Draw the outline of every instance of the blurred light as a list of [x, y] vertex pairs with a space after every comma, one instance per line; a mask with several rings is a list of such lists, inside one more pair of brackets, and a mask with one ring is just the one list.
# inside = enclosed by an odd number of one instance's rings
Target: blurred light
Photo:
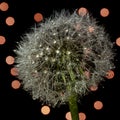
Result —
[[79, 115], [79, 120], [85, 120], [86, 118], [86, 114], [82, 112], [80, 112]]
[[94, 30], [94, 27], [90, 26], [89, 25], [88, 30], [91, 34]]
[[92, 91], [96, 91], [98, 88], [98, 86], [91, 86], [90, 89]]
[[100, 11], [100, 15], [103, 17], [107, 17], [109, 14], [109, 10], [106, 8], [102, 8]]
[[[82, 112], [80, 112], [79, 115], [79, 120], [85, 120], [86, 118], [86, 114]], [[65, 116], [66, 119], [68, 120], [72, 120], [71, 115], [70, 111], [69, 113], [68, 111]]]
[[20, 83], [18, 80], [13, 80], [11, 84], [12, 88], [15, 89], [19, 89], [21, 84]]
[[16, 20], [12, 17], [10, 16], [6, 18], [6, 21], [5, 21], [8, 26], [10, 26], [14, 25], [15, 21]]
[[116, 40], [116, 43], [119, 47], [120, 45], [120, 38], [119, 36]]
[[6, 41], [5, 37], [4, 36], [0, 36], [0, 45], [3, 45]]
[[7, 56], [6, 58], [6, 62], [8, 65], [12, 65], [14, 62], [14, 57], [10, 56]]
[[88, 10], [84, 7], [82, 7], [78, 9], [78, 14], [83, 16], [87, 14]]
[[34, 20], [37, 22], [41, 22], [43, 19], [43, 15], [40, 13], [35, 13], [34, 16]]
[[17, 68], [13, 67], [13, 69], [12, 67], [10, 71], [11, 75], [16, 76], [18, 75], [18, 71]]
[[103, 103], [100, 101], [95, 101], [94, 104], [94, 108], [97, 110], [101, 110], [103, 107]]
[[0, 10], [3, 11], [7, 11], [9, 7], [8, 3], [4, 2], [3, 1], [0, 5]]
[[108, 79], [112, 79], [114, 76], [114, 72], [111, 70], [110, 69], [107, 73], [106, 78]]
[[71, 115], [70, 111], [69, 113], [68, 111], [65, 116], [66, 119], [68, 120], [72, 120]]
[[41, 109], [41, 113], [45, 115], [48, 115], [50, 112], [50, 107], [48, 106], [43, 106]]

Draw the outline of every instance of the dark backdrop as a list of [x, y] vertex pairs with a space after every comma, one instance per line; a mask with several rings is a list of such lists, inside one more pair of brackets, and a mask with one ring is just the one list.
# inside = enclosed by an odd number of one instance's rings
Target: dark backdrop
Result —
[[[40, 102], [32, 100], [31, 96], [26, 92], [20, 88], [18, 89], [13, 89], [11, 86], [11, 82], [17, 78], [15, 76], [11, 75], [10, 71], [14, 64], [10, 65], [6, 63], [6, 58], [8, 55], [15, 56], [13, 51], [16, 47], [16, 41], [20, 42], [20, 37], [32, 26], [38, 23], [33, 19], [34, 14], [38, 12], [42, 14], [44, 18], [48, 18], [55, 10], [59, 11], [62, 9], [70, 10], [71, 12], [75, 9], [82, 7], [86, 7], [99, 22], [100, 24], [104, 25], [106, 30], [110, 35], [111, 41], [116, 42], [116, 39], [120, 37], [120, 9], [119, 5], [118, 0], [56, 0], [58, 1], [43, 0], [0, 0], [0, 3], [4, 2], [8, 3], [9, 7], [7, 11], [0, 11], [0, 35], [6, 37], [6, 42], [0, 45], [0, 120], [10, 119], [11, 120], [26, 120], [24, 119], [31, 120], [65, 120], [65, 115], [69, 110], [67, 105], [62, 106], [58, 108], [50, 108], [51, 112], [47, 115], [43, 115], [40, 110], [41, 110], [42, 105]], [[114, 74], [115, 74], [113, 78], [105, 81], [102, 85], [100, 85], [98, 90], [82, 98], [81, 102], [79, 105], [79, 111], [86, 113], [86, 120], [111, 120], [120, 119], [119, 114], [120, 103], [119, 102], [120, 91], [119, 82], [120, 77], [119, 73], [120, 69], [120, 63], [119, 54], [120, 48], [116, 43], [115, 47], [116, 51], [116, 56], [115, 63], [116, 67], [114, 70]], [[108, 8], [110, 13], [108, 17], [102, 17], [100, 14], [100, 10], [103, 8]], [[14, 25], [9, 26], [4, 22], [8, 16], [12, 16], [15, 21]], [[103, 108], [100, 110], [96, 110], [93, 106], [94, 102], [100, 100], [103, 104]]]

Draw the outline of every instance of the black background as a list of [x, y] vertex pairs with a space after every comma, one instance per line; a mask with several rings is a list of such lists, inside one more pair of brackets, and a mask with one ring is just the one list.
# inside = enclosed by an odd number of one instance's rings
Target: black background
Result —
[[[37, 24], [33, 18], [33, 17], [36, 12], [40, 12], [44, 18], [48, 18], [55, 10], [59, 11], [62, 9], [64, 9], [72, 11], [81, 7], [86, 7], [99, 22], [99, 24], [104, 25], [106, 30], [109, 34], [112, 42], [116, 42], [116, 40], [120, 35], [120, 9], [119, 5], [118, 0], [56, 0], [58, 1], [43, 0], [0, 0], [0, 2], [6, 2], [9, 4], [9, 8], [6, 12], [0, 11], [0, 35], [5, 36], [7, 42], [3, 45], [0, 45], [0, 120], [10, 119], [11, 120], [25, 120], [23, 119], [32, 120], [65, 120], [65, 115], [69, 110], [67, 105], [62, 106], [58, 108], [51, 108], [50, 114], [46, 115], [43, 115], [40, 110], [42, 106], [40, 102], [32, 100], [31, 96], [26, 92], [20, 88], [16, 90], [11, 87], [11, 82], [16, 78], [10, 74], [10, 69], [14, 66], [6, 64], [5, 60], [8, 55], [15, 56], [13, 51], [16, 47], [16, 42], [21, 40], [21, 36], [30, 28], [36, 24]], [[89, 94], [81, 99], [81, 103], [79, 105], [79, 111], [86, 113], [86, 120], [111, 120], [120, 119], [119, 114], [120, 102], [119, 95], [120, 97], [119, 88], [119, 82], [120, 74], [119, 76], [120, 66], [120, 60], [119, 56], [120, 46], [115, 45], [116, 52], [115, 63], [116, 68], [114, 70], [115, 76], [111, 79], [106, 81], [100, 85], [98, 90]], [[13, 16], [15, 20], [15, 24], [12, 26], [7, 26], [5, 23], [5, 19], [9, 16]], [[104, 106], [101, 110], [97, 110], [93, 107], [93, 103], [97, 100], [102, 101]], [[109, 9], [110, 13], [108, 17], [104, 17], [100, 16], [100, 9], [105, 7]]]

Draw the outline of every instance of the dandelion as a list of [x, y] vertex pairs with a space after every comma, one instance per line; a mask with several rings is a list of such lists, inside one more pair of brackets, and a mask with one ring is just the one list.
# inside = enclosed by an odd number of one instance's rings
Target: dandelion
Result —
[[37, 99], [42, 102], [50, 105], [54, 107], [58, 105], [64, 104], [68, 104], [72, 115], [72, 120], [79, 120], [78, 113], [77, 115], [78, 110], [77, 103], [81, 97], [89, 93], [91, 86], [97, 86], [100, 82], [105, 80], [104, 78], [109, 70], [114, 68], [113, 59], [114, 59], [113, 44], [110, 40], [109, 35], [105, 31], [104, 27], [97, 24], [97, 20], [88, 13], [85, 15], [78, 15], [76, 11], [71, 14], [67, 11], [64, 10], [59, 13], [56, 12], [53, 17], [51, 17], [43, 22], [39, 23], [38, 27], [34, 28], [30, 32], [25, 34], [22, 39], [18, 44], [17, 49], [15, 49], [16, 56], [15, 61], [15, 66], [18, 70], [19, 74], [18, 77], [21, 81], [24, 90], [30, 93], [33, 99], [35, 100]]

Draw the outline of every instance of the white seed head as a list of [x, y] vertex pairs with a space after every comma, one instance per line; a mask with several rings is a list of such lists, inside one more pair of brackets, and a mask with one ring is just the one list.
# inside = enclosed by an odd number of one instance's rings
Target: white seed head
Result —
[[[59, 13], [55, 13], [54, 16], [44, 22], [41, 22], [39, 27], [32, 30], [34, 31], [26, 34], [25, 33], [25, 37], [22, 37], [23, 40], [17, 43], [18, 47], [14, 52], [16, 53], [15, 66], [19, 72], [18, 78], [23, 82], [23, 86], [24, 90], [30, 92], [33, 99], [38, 99], [51, 105], [56, 106], [56, 104], [60, 104], [67, 103], [70, 96], [74, 93], [81, 97], [81, 96], [85, 95], [89, 92], [89, 88], [94, 85], [98, 85], [100, 82], [105, 80], [104, 78], [108, 70], [115, 68], [113, 63], [114, 59], [114, 55], [113, 44], [110, 40], [110, 38], [103, 27], [97, 24], [98, 22], [88, 13], [85, 15], [77, 15], [76, 10], [72, 14], [67, 11], [62, 11]], [[85, 75], [85, 71], [89, 71], [89, 77]]]

